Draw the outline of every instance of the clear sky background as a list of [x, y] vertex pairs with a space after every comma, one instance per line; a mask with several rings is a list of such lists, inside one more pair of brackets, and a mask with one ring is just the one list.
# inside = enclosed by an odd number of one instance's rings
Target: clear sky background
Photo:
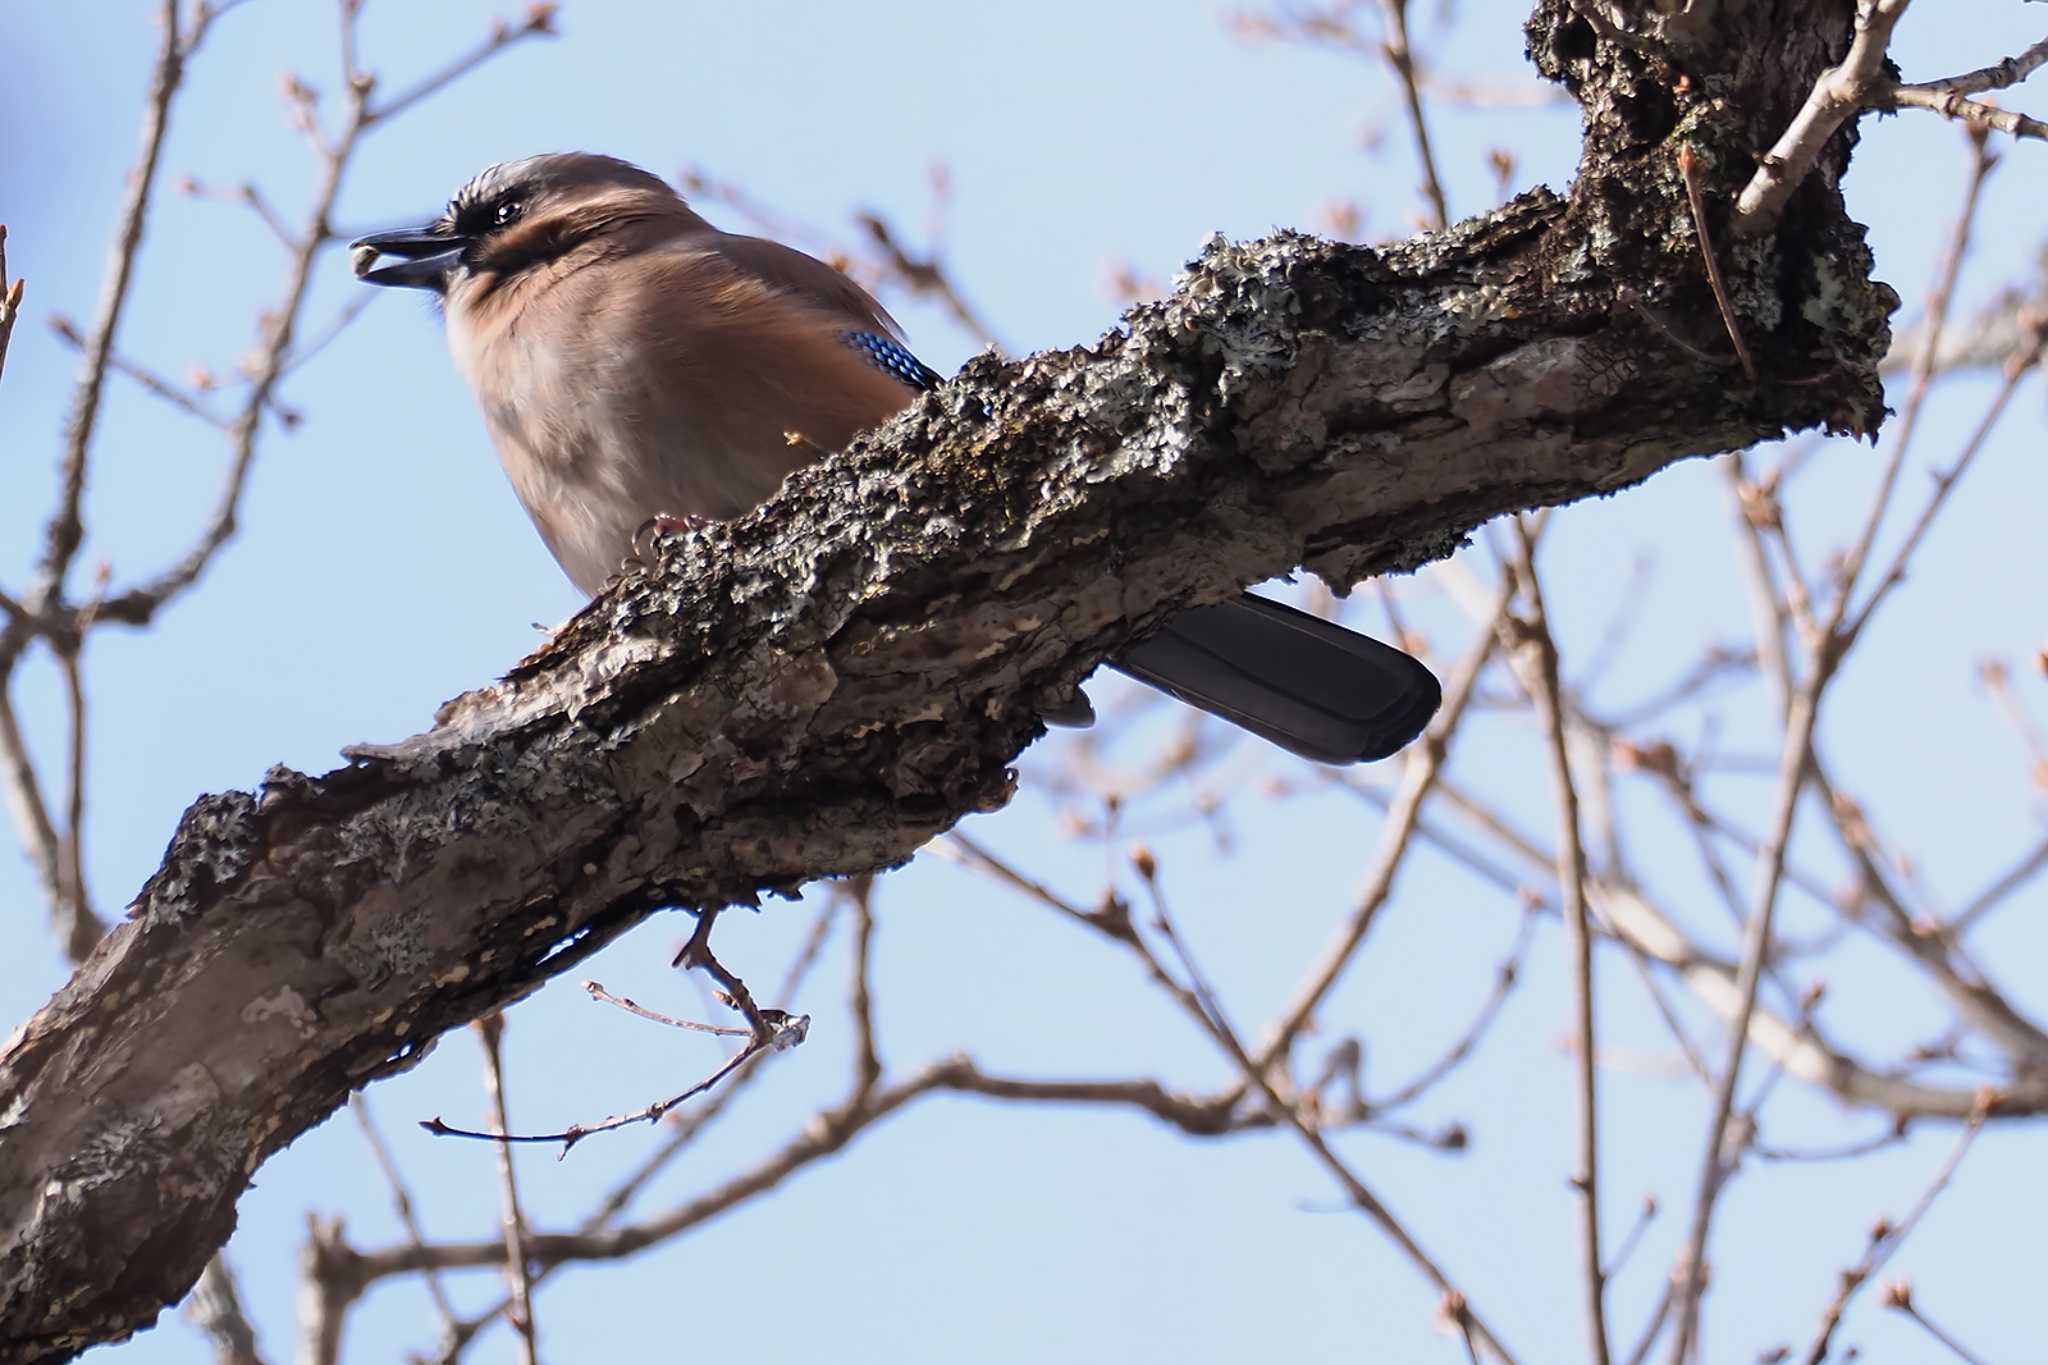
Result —
[[[370, 139], [341, 197], [344, 231], [420, 220], [483, 165], [543, 150], [601, 149], [668, 175], [698, 165], [840, 239], [851, 207], [921, 232], [931, 162], [952, 168], [951, 268], [1013, 351], [1092, 342], [1118, 315], [1104, 282], [1113, 263], [1164, 281], [1208, 236], [1318, 226], [1333, 199], [1360, 203], [1367, 240], [1407, 234], [1421, 202], [1394, 91], [1375, 62], [1236, 41], [1206, 3], [667, 4], [572, 0], [555, 41], [522, 45]], [[626, 1264], [559, 1275], [538, 1302], [548, 1360], [670, 1354], [781, 1360], [1457, 1360], [1462, 1350], [1431, 1327], [1432, 1292], [1284, 1136], [1191, 1142], [1131, 1113], [928, 1100], [765, 1200]], [[106, 915], [134, 894], [196, 793], [253, 785], [272, 761], [322, 772], [344, 744], [414, 733], [443, 699], [493, 678], [578, 604], [517, 508], [422, 298], [391, 292], [283, 390], [304, 424], [266, 434], [235, 542], [155, 631], [93, 636], [88, 882]], [[1845, 684], [1825, 736], [1835, 765], [1953, 906], [2041, 835], [2017, 745], [1974, 683], [1979, 657], [2025, 658], [2043, 642], [2042, 389], [2027, 389]], [[43, 321], [90, 317], [154, 45], [151, 4], [13, 5], [0, 96], [0, 217], [29, 300], [0, 385], [0, 584], [18, 588], [38, 552], [74, 360]], [[1131, 1077], [1213, 1088], [1229, 1069], [1121, 955], [969, 874], [925, 858], [878, 889], [880, 1038], [897, 1070], [960, 1048], [1006, 1075]], [[1478, 1058], [1409, 1117], [1471, 1128], [1472, 1150], [1448, 1157], [1364, 1133], [1338, 1141], [1527, 1361], [1579, 1356], [1563, 939], [1544, 926], [1524, 983]], [[1234, 805], [1231, 859], [1196, 831], [1155, 836], [1181, 921], [1241, 1025], [1265, 1019], [1341, 916], [1379, 828], [1376, 811], [1307, 782], [1303, 795]], [[1747, 641], [1719, 479], [1698, 463], [1558, 521], [1543, 560], [1568, 659], [1582, 658], [1620, 605], [1642, 598], [1640, 624], [1596, 699], [1619, 705], [1681, 674], [1706, 640]], [[1933, 1127], [1865, 1164], [1750, 1166], [1724, 1199], [1705, 1339], [1715, 1361], [1804, 1340], [1875, 1215], [1905, 1208], [1953, 1138]], [[573, 977], [693, 1014], [699, 994], [666, 970], [681, 919], [654, 923], [512, 1013], [508, 1035], [514, 1122], [550, 1128], [641, 1104], [710, 1066], [713, 1049], [587, 1002]], [[1423, 854], [1324, 1016], [1330, 1031], [1363, 1035], [1375, 1090], [1429, 1062], [1463, 1026], [1517, 928], [1514, 900]], [[2048, 1192], [2038, 1123], [1992, 1131], [1896, 1263], [1991, 1360], [2038, 1360]], [[260, 183], [290, 219], [311, 187], [313, 160], [281, 116], [280, 71], [335, 90], [334, 7], [314, 0], [257, 0], [222, 20], [195, 63], [165, 150], [167, 176]], [[166, 197], [154, 212], [119, 349], [175, 375], [195, 361], [229, 373], [284, 272], [277, 244], [238, 206]], [[84, 565], [104, 558], [125, 582], [181, 554], [217, 497], [224, 455], [216, 434], [115, 378], [95, 449]], [[346, 1116], [311, 1132], [260, 1171], [229, 1253], [271, 1359], [289, 1358], [304, 1212], [341, 1213], [359, 1246], [399, 1240], [384, 1187]], [[491, 1236], [498, 1197], [488, 1150], [426, 1137], [412, 1119], [482, 1117], [474, 1042], [456, 1034], [419, 1070], [370, 1093], [435, 1237]], [[1913, 316], [1964, 175], [1955, 130], [1923, 117], [1866, 123], [1849, 196]], [[747, 1164], [845, 1083], [844, 934], [801, 1000], [819, 1025], [640, 1206], [658, 1211]], [[1707, 1107], [1698, 1087], [1652, 1066], [1605, 1071], [1605, 1184], [1615, 1239], [1643, 1193], [1689, 1201]], [[1568, 108], [1436, 112], [1454, 216], [1495, 203], [1488, 149], [1515, 153], [1514, 188], [1569, 183], [1577, 114]], [[969, 828], [1080, 899], [1100, 892], [1102, 849], [1059, 838], [1055, 740], [1028, 755], [1020, 800]], [[1894, 50], [1912, 79], [1983, 65], [2040, 38], [2041, 9], [1998, 0], [1915, 7]], [[1937, 1032], [1945, 1016], [1879, 948], [1829, 978], [1831, 1029], [1881, 1059]], [[492, 5], [368, 0], [362, 61], [398, 89], [477, 40]], [[0, 1017], [23, 1019], [68, 975], [26, 862], [0, 839]], [[1963, 310], [2032, 267], [2048, 150], [2013, 148], [1986, 197]], [[1533, 724], [1524, 712], [1468, 724], [1456, 770], [1546, 836], [1551, 828]], [[521, 1153], [526, 1205], [540, 1228], [570, 1223], [658, 1138], [634, 1129], [573, 1154]], [[1524, 82], [1520, 4], [1466, 0], [1451, 36], [1418, 4], [1417, 46], [1453, 75]], [[2024, 1009], [2048, 1014], [2048, 919], [2037, 887], [1971, 943]], [[431, 1342], [434, 1322], [417, 1284], [380, 1291], [351, 1321], [347, 1360], [380, 1363]], [[1879, 457], [1831, 445], [1793, 504], [1809, 532], [1845, 540]], [[809, 914], [781, 904], [721, 926], [722, 956], [758, 984], [778, 975]], [[1684, 1232], [1671, 1206], [1613, 1289], [1617, 1337], [1632, 1342]], [[1904, 488], [1951, 455], [1990, 391], [1986, 377], [1941, 392]], [[1621, 1047], [1669, 1048], [1619, 957], [1603, 956], [1602, 1024]], [[1674, 734], [1719, 721], [1725, 749], [1764, 753], [1772, 736], [1752, 688], [1684, 712]], [[17, 689], [38, 757], [55, 773], [64, 715], [51, 668], [37, 661]], [[935, 308], [890, 300], [924, 360], [949, 372], [976, 347]], [[204, 1341], [169, 1313], [161, 1327], [94, 1359], [167, 1365], [208, 1360]], [[1876, 1360], [1928, 1359], [1927, 1342], [1865, 1300], [1846, 1334]], [[1828, 1101], [1790, 1093], [1771, 1108], [1776, 1142], [1841, 1134]], [[1442, 661], [1465, 631], [1426, 574], [1401, 590]], [[359, 289], [339, 249], [323, 255], [308, 321], [317, 327]], [[1639, 860], [1696, 866], [1682, 832], [1650, 817], [1632, 827]], [[1236, 790], [1306, 769], [1242, 746], [1216, 780]], [[1760, 829], [1770, 783], [1730, 777], [1721, 803]], [[1725, 921], [1703, 885], [1684, 903], [1726, 948]], [[493, 1274], [455, 1280], [470, 1309], [499, 1292]], [[473, 1357], [512, 1359], [501, 1329]]]

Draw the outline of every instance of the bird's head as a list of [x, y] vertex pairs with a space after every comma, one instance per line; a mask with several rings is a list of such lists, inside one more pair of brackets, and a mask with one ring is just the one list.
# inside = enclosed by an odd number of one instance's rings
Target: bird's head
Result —
[[675, 192], [657, 177], [622, 160], [590, 153], [557, 153], [493, 165], [473, 178], [454, 195], [443, 215], [424, 225], [368, 235], [349, 244], [355, 274], [368, 283], [430, 290], [452, 304], [492, 294], [500, 286], [630, 224], [666, 218], [694, 219]]

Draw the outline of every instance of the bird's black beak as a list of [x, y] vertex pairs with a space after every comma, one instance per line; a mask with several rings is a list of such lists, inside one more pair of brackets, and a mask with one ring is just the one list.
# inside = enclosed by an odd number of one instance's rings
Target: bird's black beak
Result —
[[[448, 274], [459, 265], [468, 240], [440, 225], [371, 234], [350, 243], [351, 259], [357, 277], [367, 282], [380, 285], [429, 289], [439, 293], [445, 289]], [[374, 266], [377, 259], [388, 256], [398, 259], [392, 264]]]

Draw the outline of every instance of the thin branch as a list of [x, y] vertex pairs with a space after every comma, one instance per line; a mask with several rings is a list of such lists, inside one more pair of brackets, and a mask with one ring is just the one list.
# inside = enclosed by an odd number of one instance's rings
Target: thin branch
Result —
[[217, 187], [190, 177], [178, 181], [177, 189], [187, 197], [244, 206], [250, 210], [286, 251], [297, 250], [299, 240], [254, 182], [246, 182], [230, 189]]
[[1796, 693], [1786, 721], [1778, 788], [1771, 828], [1759, 861], [1758, 880], [1734, 987], [1737, 1002], [1725, 1060], [1719, 1074], [1690, 1231], [1681, 1260], [1676, 1301], [1678, 1323], [1671, 1357], [1672, 1365], [1684, 1365], [1696, 1326], [1700, 1294], [1703, 1290], [1706, 1248], [1715, 1204], [1729, 1169], [1724, 1154], [1739, 1074], [1757, 1005], [1757, 995], [1771, 939], [1771, 926], [1818, 713], [1819, 685], [1825, 682], [1825, 670], [1817, 667], [1806, 685]]
[[[1284, 1057], [1352, 958], [1386, 900], [1419, 823], [1422, 805], [1443, 770], [1450, 740], [1496, 647], [1495, 631], [1490, 624], [1479, 631], [1445, 683], [1440, 710], [1420, 741], [1409, 750], [1399, 789], [1384, 821], [1379, 847], [1348, 921], [1339, 929], [1318, 964], [1259, 1045], [1256, 1058], [1262, 1073]], [[1512, 581], [1504, 578], [1493, 603], [1496, 618], [1507, 610], [1513, 592]]]
[[[390, 1190], [395, 1213], [411, 1245], [417, 1248], [427, 1245], [409, 1190], [393, 1156], [374, 1122], [364, 1095], [358, 1091], [350, 1096], [349, 1108]], [[423, 1272], [427, 1294], [443, 1324], [444, 1339], [453, 1341], [459, 1333], [458, 1317], [438, 1271], [429, 1266]]]
[[[550, 3], [529, 3], [521, 21], [515, 25], [501, 19], [493, 20], [489, 33], [480, 45], [392, 98], [364, 111], [361, 124], [366, 127], [386, 122], [456, 81], [508, 46], [529, 36], [555, 36], [553, 24], [558, 5]], [[359, 88], [358, 98], [368, 93], [368, 86]]]
[[1758, 669], [1773, 694], [1780, 713], [1789, 703], [1792, 681], [1786, 645], [1790, 608], [1777, 586], [1762, 531], [1750, 514], [1749, 481], [1741, 452], [1717, 462], [1728, 490], [1735, 519], [1737, 557], [1749, 606]]
[[2008, 896], [2048, 866], [2048, 840], [2044, 840], [1958, 911], [1947, 927], [1945, 937], [1958, 938], [1965, 933]]
[[67, 893], [63, 839], [52, 818], [18, 722], [11, 695], [0, 686], [0, 779], [17, 829], [50, 908], [52, 926], [70, 961], [81, 962], [104, 935], [107, 926], [89, 913], [83, 919], [76, 913], [82, 905]]
[[1675, 1287], [1673, 1280], [1667, 1280], [1636, 1345], [1625, 1361], [1625, 1365], [1642, 1365], [1668, 1322]]
[[213, 1343], [215, 1365], [264, 1365], [253, 1328], [242, 1306], [239, 1292], [231, 1270], [222, 1254], [216, 1254], [208, 1263], [184, 1304], [183, 1311], [192, 1324]]
[[[570, 1261], [590, 1262], [620, 1259], [671, 1239], [781, 1184], [788, 1176], [842, 1149], [854, 1136], [924, 1096], [946, 1088], [973, 1071], [970, 1063], [958, 1058], [933, 1063], [901, 1081], [878, 1088], [860, 1107], [841, 1105], [820, 1112], [798, 1129], [786, 1145], [721, 1185], [645, 1222], [595, 1232], [534, 1235], [527, 1250], [541, 1270]], [[445, 1269], [502, 1265], [506, 1248], [499, 1242], [443, 1243], [417, 1249], [402, 1246], [359, 1255], [356, 1274], [364, 1287], [388, 1276], [411, 1273], [430, 1265]]]
[[[129, 378], [142, 386], [146, 391], [219, 431], [226, 431], [231, 427], [229, 421], [205, 406], [196, 395], [164, 378], [155, 372], [116, 353], [109, 356], [108, 368]], [[51, 319], [52, 329], [60, 339], [69, 345], [82, 350], [87, 340], [68, 319], [60, 316]]]
[[1886, 1286], [1883, 1298], [1884, 1306], [1900, 1313], [1914, 1322], [1965, 1365], [1986, 1365], [1980, 1358], [1965, 1348], [1954, 1336], [1937, 1325], [1916, 1306], [1909, 1282], [1899, 1281]]
[[1410, 50], [1407, 23], [1408, 0], [1380, 0], [1385, 22], [1385, 37], [1382, 50], [1400, 85], [1410, 125], [1414, 136], [1424, 189], [1432, 211], [1431, 227], [1440, 230], [1450, 222], [1446, 199], [1438, 173], [1430, 139], [1416, 69]]
[[1407, 1083], [1384, 1098], [1366, 1103], [1367, 1110], [1375, 1114], [1384, 1115], [1405, 1107], [1432, 1089], [1456, 1069], [1475, 1049], [1478, 1042], [1490, 1028], [1521, 976], [1521, 962], [1532, 939], [1537, 919], [1536, 906], [1531, 903], [1520, 921], [1511, 947], [1497, 968], [1492, 988], [1469, 1024], [1448, 1049]]
[[365, 290], [358, 293], [340, 308], [332, 321], [309, 339], [295, 345], [283, 364], [280, 377], [287, 376], [301, 368], [339, 337], [384, 291]]
[[[537, 1325], [533, 1314], [531, 1264], [526, 1250], [528, 1230], [519, 1198], [510, 1144], [501, 1141], [496, 1147], [502, 1206], [502, 1228], [506, 1251], [505, 1264], [511, 1299], [510, 1319], [520, 1342], [522, 1365], [538, 1365]], [[473, 1026], [479, 1038], [483, 1051], [485, 1091], [494, 1129], [502, 1135], [511, 1133], [505, 1094], [502, 1057], [503, 1013], [494, 1013], [477, 1020]]]
[[1909, 1126], [1902, 1117], [1878, 1135], [1826, 1147], [1801, 1149], [1776, 1147], [1761, 1143], [1751, 1143], [1750, 1150], [1762, 1161], [1791, 1163], [1821, 1163], [1857, 1159], [1902, 1143], [1906, 1138]]
[[[808, 1032], [809, 1016], [759, 1008], [738, 977], [725, 968], [710, 951], [709, 935], [720, 911], [712, 909], [699, 911], [696, 931], [676, 956], [675, 965], [705, 970], [724, 990], [723, 1001], [749, 1021], [746, 1044], [707, 1075], [680, 1092], [637, 1109], [588, 1124], [574, 1124], [556, 1133], [516, 1134], [501, 1126], [498, 1132], [471, 1130], [451, 1126], [437, 1116], [419, 1125], [433, 1135], [495, 1142], [499, 1144], [560, 1143], [562, 1159], [584, 1138], [641, 1122], [654, 1123], [688, 1099], [709, 1090], [763, 1051], [781, 1051], [801, 1044]], [[597, 987], [592, 994], [648, 1019], [678, 1027], [718, 1032], [715, 1028], [676, 1020], [612, 996]]]
[[44, 549], [28, 599], [40, 614], [52, 608], [62, 597], [65, 574], [84, 535], [82, 508], [88, 457], [115, 337], [125, 305], [168, 126], [171, 103], [183, 77], [187, 52], [180, 35], [178, 0], [163, 0], [159, 13], [161, 38], [142, 126], [140, 155], [129, 176], [115, 244], [110, 256], [66, 428], [58, 505], [46, 528]]
[[55, 920], [60, 924], [69, 900], [64, 896], [62, 842], [49, 812], [8, 691], [0, 687], [0, 775], [4, 775], [10, 808]]
[[1645, 1195], [1639, 1206], [1637, 1218], [1623, 1238], [1610, 1263], [1602, 1268], [1602, 1281], [1610, 1281], [1624, 1268], [1639, 1244], [1643, 1235], [1660, 1211], [1658, 1201], [1652, 1196]]
[[[672, 1117], [672, 1135], [604, 1196], [578, 1226], [578, 1235], [589, 1235], [608, 1229], [639, 1195], [728, 1108], [762, 1070], [758, 1063], [769, 1054], [756, 1052], [751, 1060], [734, 1069], [732, 1083], [712, 1093], [703, 1106]], [[777, 998], [792, 1000], [817, 958], [838, 906], [838, 898], [828, 898], [813, 920], [812, 927], [790, 963]], [[456, 1365], [465, 1349], [486, 1326], [501, 1320], [512, 1305], [508, 1296], [481, 1312], [451, 1324], [443, 1337], [435, 1365]], [[540, 1265], [533, 1274], [533, 1284], [540, 1284], [569, 1261], [558, 1261]], [[658, 1022], [681, 1022], [648, 1013]]]
[[1790, 125], [1764, 157], [1737, 200], [1734, 225], [1739, 235], [1762, 235], [1775, 227], [1793, 191], [1811, 170], [1820, 153], [1842, 124], [1868, 105], [1872, 92], [1886, 82], [1883, 66], [1892, 33], [1911, 0], [1860, 0], [1853, 41], [1842, 63], [1823, 73]]
[[849, 1005], [855, 1028], [855, 1083], [852, 1097], [857, 1102], [873, 1089], [883, 1074], [876, 1038], [870, 980], [875, 922], [872, 906], [874, 876], [864, 875], [850, 882], [847, 894], [854, 913], [854, 934]]
[[915, 255], [906, 248], [887, 222], [874, 213], [855, 213], [854, 221], [880, 255], [880, 267], [914, 296], [935, 296], [961, 327], [980, 340], [983, 345], [1004, 349], [1000, 339], [979, 311], [969, 303], [935, 250]]
[[615, 995], [593, 979], [582, 983], [584, 990], [599, 1002], [612, 1005], [638, 1017], [681, 1030], [695, 1031], [730, 1037], [752, 1037], [751, 1028], [713, 1025], [674, 1017], [646, 1008], [629, 998]]
[[1854, 641], [1888, 593], [1905, 578], [1909, 563], [1958, 480], [1964, 475], [1985, 445], [2013, 395], [2039, 362], [2044, 342], [2048, 342], [2048, 315], [2024, 320], [2022, 345], [2007, 359], [2001, 384], [1952, 466], [1935, 474], [1932, 493], [1861, 609], [1843, 630], [1845, 640]]
[[296, 1357], [300, 1365], [340, 1365], [342, 1336], [348, 1308], [360, 1291], [355, 1280], [342, 1269], [351, 1254], [343, 1238], [341, 1218], [307, 1214], [308, 1237], [301, 1251], [301, 1287], [299, 1299], [299, 1349]]
[[[282, 300], [264, 314], [269, 319], [243, 404], [229, 426], [230, 466], [227, 482], [195, 547], [157, 577], [113, 596], [99, 609], [98, 620], [129, 625], [145, 625], [164, 604], [194, 584], [236, 530], [239, 506], [254, 457], [263, 413], [274, 405], [274, 391], [289, 372], [334, 338], [355, 314], [345, 307], [339, 320], [303, 350], [293, 349], [296, 331], [320, 250], [335, 237], [330, 220], [345, 172], [365, 132], [476, 67], [487, 58], [526, 36], [552, 33], [553, 5], [534, 3], [518, 26], [497, 20], [486, 43], [394, 101], [372, 109], [369, 100], [373, 84], [365, 79], [349, 83], [345, 92], [346, 110], [341, 131], [331, 141], [319, 135], [311, 114], [310, 95], [296, 79], [291, 85], [322, 163], [322, 173], [303, 232], [295, 234]], [[357, 5], [343, 6], [344, 25], [353, 22]]]
[[1748, 381], [1753, 384], [1758, 382], [1759, 374], [1753, 358], [1745, 342], [1727, 291], [1707, 223], [1696, 157], [1689, 142], [1680, 144], [1676, 161], [1686, 190], [1689, 208], [1708, 280], [1738, 361]]
[[1574, 994], [1574, 1039], [1578, 1117], [1578, 1165], [1570, 1180], [1581, 1196], [1581, 1278], [1588, 1333], [1595, 1365], [1607, 1365], [1610, 1355], [1604, 1300], [1605, 1278], [1601, 1249], [1593, 964], [1588, 912], [1585, 897], [1586, 863], [1579, 825], [1579, 803], [1566, 746], [1566, 724], [1557, 653], [1535, 564], [1534, 543], [1524, 519], [1515, 517], [1516, 567], [1530, 615], [1525, 627], [1535, 658], [1536, 703], [1546, 736], [1559, 835], [1556, 865]]
[[1808, 773], [1828, 814], [1833, 831], [1860, 878], [1861, 888], [1881, 913], [1874, 923], [1883, 940], [1913, 960], [1954, 1004], [1961, 1015], [2019, 1062], [2016, 1071], [2035, 1072], [2048, 1062], [2048, 1033], [1987, 984], [1983, 974], [1965, 962], [1958, 968], [1959, 946], [1930, 931], [1938, 922], [1933, 917], [1914, 913], [1894, 890], [1880, 860], [1880, 847], [1869, 821], [1857, 803], [1838, 790], [1817, 755], [1809, 755]]
[[562, 1158], [583, 1138], [642, 1122], [655, 1123], [688, 1099], [712, 1089], [720, 1081], [767, 1048], [751, 1037], [746, 1046], [729, 1057], [709, 1074], [680, 1092], [636, 1110], [611, 1116], [591, 1124], [577, 1124], [556, 1132], [529, 1134], [505, 1133], [464, 1129], [447, 1124], [438, 1116], [420, 1122], [420, 1127], [431, 1134], [506, 1144], [562, 1144]]
[[24, 293], [24, 281], [18, 277], [10, 281], [7, 274], [5, 250], [6, 224], [0, 224], [0, 374], [4, 374], [4, 365], [13, 326], [19, 315]]
[[1891, 450], [1860, 536], [1844, 559], [1827, 633], [1831, 635], [1842, 623], [1849, 598], [1876, 538], [1934, 378], [1934, 364], [1963, 260], [1967, 255], [1984, 184], [1995, 163], [1980, 137], [1969, 139], [1971, 162], [1961, 208], [1946, 245], [1928, 301], [1919, 353], [1915, 356], [1909, 390], [1893, 428]]
[[1823, 1311], [1820, 1328], [1806, 1355], [1807, 1365], [1821, 1365], [1828, 1355], [1832, 1338], [1856, 1292], [1876, 1274], [1911, 1232], [1944, 1189], [1972, 1145], [1994, 1103], [1993, 1091], [1980, 1092], [1978, 1103], [1941, 1166], [1904, 1218], [1895, 1223], [1881, 1218], [1873, 1228], [1866, 1252], [1856, 1266], [1842, 1272], [1838, 1291]]
[[87, 713], [81, 661], [83, 640], [56, 651], [58, 667], [64, 683], [68, 725], [66, 827], [63, 838], [63, 889], [67, 907], [65, 912], [74, 962], [82, 961], [85, 954], [76, 952], [81, 926], [103, 927], [91, 907], [84, 871], [83, 836], [87, 751]]
[[2048, 140], [2048, 123], [1988, 102], [1973, 100], [1952, 92], [1932, 91], [1909, 86], [1895, 86], [1873, 98], [1876, 107], [1927, 109], [1979, 132], [1996, 131], [2020, 139]]
[[1193, 984], [1184, 987], [1172, 979], [1140, 935], [1125, 925], [1122, 934], [1106, 924], [1102, 930], [1126, 944], [1139, 957], [1156, 983], [1197, 1020], [1238, 1066], [1243, 1080], [1262, 1094], [1268, 1107], [1297, 1135], [1348, 1194], [1354, 1206], [1381, 1230], [1422, 1274], [1444, 1294], [1459, 1294], [1464, 1306], [1463, 1319], [1475, 1340], [1507, 1365], [1513, 1365], [1513, 1357], [1472, 1309], [1461, 1293], [1391, 1211], [1336, 1154], [1319, 1131], [1304, 1118], [1298, 1106], [1282, 1096], [1266, 1066], [1255, 1060], [1230, 1027], [1214, 996], [1174, 930], [1162, 899], [1153, 902], [1164, 935], [1177, 944]]
[[323, 152], [322, 176], [305, 229], [290, 260], [282, 301], [266, 313], [269, 320], [264, 341], [252, 372], [252, 384], [229, 429], [230, 467], [226, 484], [196, 545], [186, 555], [154, 579], [109, 598], [97, 614], [100, 620], [131, 625], [145, 625], [160, 607], [196, 582], [217, 552], [235, 533], [240, 500], [256, 453], [261, 420], [286, 367], [301, 308], [311, 284], [315, 259], [330, 236], [327, 224], [346, 169], [367, 121], [363, 91], [351, 90], [348, 116], [337, 141]]
[[2044, 39], [2014, 56], [1995, 64], [1956, 76], [1902, 87], [1906, 89], [1973, 95], [2006, 88], [2023, 81], [2048, 62], [2048, 39]]

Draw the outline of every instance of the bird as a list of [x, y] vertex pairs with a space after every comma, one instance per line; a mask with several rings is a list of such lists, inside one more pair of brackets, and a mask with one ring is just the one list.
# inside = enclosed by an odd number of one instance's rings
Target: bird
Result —
[[[702, 218], [662, 178], [618, 158], [583, 152], [538, 155], [490, 166], [462, 186], [439, 217], [421, 226], [371, 234], [350, 243], [354, 273], [369, 284], [427, 290], [441, 301], [450, 353], [474, 394], [505, 473], [546, 546], [576, 588], [594, 596], [621, 567], [650, 523], [665, 528], [735, 518], [772, 498], [789, 472], [878, 425], [945, 380], [910, 351], [898, 325], [871, 295], [833, 266], [773, 240], [724, 231]], [[1386, 758], [1414, 740], [1436, 711], [1442, 692], [1430, 669], [1403, 651], [1271, 599], [1247, 593], [1233, 600], [1186, 609], [1109, 660], [1120, 671], [1303, 757], [1334, 765]], [[1078, 693], [1049, 719], [1083, 720], [1089, 712]]]

